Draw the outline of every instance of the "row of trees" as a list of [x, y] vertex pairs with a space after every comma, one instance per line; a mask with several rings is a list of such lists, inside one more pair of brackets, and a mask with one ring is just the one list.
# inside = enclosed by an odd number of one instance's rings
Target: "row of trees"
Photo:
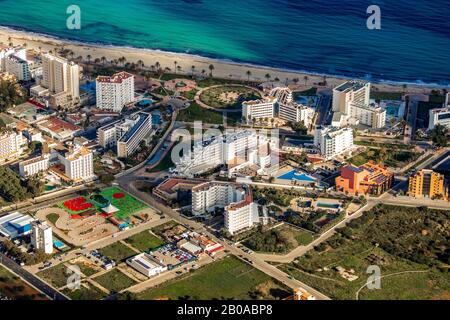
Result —
[[19, 85], [12, 81], [0, 81], [0, 112], [3, 112], [12, 107], [19, 104], [25, 102], [27, 97], [25, 92]]
[[7, 200], [11, 202], [16, 202], [24, 200], [33, 197], [33, 198], [42, 194], [44, 190], [44, 184], [38, 175], [27, 178], [29, 179], [21, 180], [17, 174], [7, 167], [0, 167], [0, 195]]

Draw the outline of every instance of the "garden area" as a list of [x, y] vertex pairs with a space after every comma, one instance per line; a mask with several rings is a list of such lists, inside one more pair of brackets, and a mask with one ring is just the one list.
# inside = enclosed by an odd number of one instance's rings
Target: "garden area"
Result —
[[[325, 242], [319, 245], [312, 251], [297, 259], [293, 263], [280, 265], [281, 270], [322, 292], [333, 299], [448, 299], [450, 294], [450, 280], [447, 269], [448, 263], [448, 255], [446, 251], [449, 245], [447, 225], [450, 217], [450, 211], [435, 210], [422, 207], [417, 208], [379, 205], [351, 222]], [[370, 290], [365, 287], [368, 275], [367, 268], [371, 265], [378, 265], [381, 271], [381, 289]]]
[[233, 256], [230, 256], [220, 260], [209, 264], [201, 268], [174, 280], [169, 281], [156, 287], [149, 289], [138, 294], [138, 299], [145, 300], [150, 300], [159, 298], [204, 300], [219, 299], [223, 300], [228, 299], [244, 300], [261, 299], [281, 299], [290, 295], [290, 290], [277, 282], [269, 276]]
[[203, 123], [214, 124], [223, 124], [223, 116], [221, 112], [217, 112], [212, 110], [210, 110], [203, 108], [193, 101], [188, 108], [180, 110], [176, 120], [182, 122], [187, 122], [202, 121]]
[[201, 95], [200, 98], [201, 101], [212, 108], [217, 109], [238, 109], [242, 107], [242, 103], [245, 101], [260, 99], [261, 97], [257, 90], [242, 86], [237, 86], [227, 85], [225, 86], [214, 87], [206, 89]]
[[398, 168], [419, 158], [421, 154], [416, 152], [405, 150], [407, 148], [392, 148], [388, 149], [384, 147], [378, 149], [376, 148], [369, 148], [365, 151], [347, 160], [356, 166], [359, 166], [371, 160], [377, 163], [381, 162], [388, 166], [395, 168]]

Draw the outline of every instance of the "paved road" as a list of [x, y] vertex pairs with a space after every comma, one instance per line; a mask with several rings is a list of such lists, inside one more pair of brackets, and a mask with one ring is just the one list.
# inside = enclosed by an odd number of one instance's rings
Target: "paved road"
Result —
[[45, 294], [50, 298], [54, 300], [68, 300], [68, 298], [35, 276], [24, 269], [22, 267], [6, 256], [0, 252], [0, 264], [4, 265], [8, 269], [12, 271], [40, 291]]

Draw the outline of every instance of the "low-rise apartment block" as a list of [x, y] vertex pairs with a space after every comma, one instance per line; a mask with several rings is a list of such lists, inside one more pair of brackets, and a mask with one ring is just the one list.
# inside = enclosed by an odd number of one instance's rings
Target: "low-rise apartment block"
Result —
[[370, 161], [360, 166], [349, 165], [342, 167], [340, 176], [336, 177], [336, 190], [353, 194], [364, 194], [379, 195], [391, 188], [395, 175], [386, 168], [371, 161]]

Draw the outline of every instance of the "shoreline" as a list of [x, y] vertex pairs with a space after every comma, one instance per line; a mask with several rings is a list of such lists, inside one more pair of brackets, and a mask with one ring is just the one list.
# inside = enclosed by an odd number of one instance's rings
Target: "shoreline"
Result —
[[[299, 79], [297, 86], [307, 88], [316, 85], [326, 77], [328, 89], [334, 87], [347, 80], [354, 80], [371, 81], [373, 89], [384, 92], [400, 91], [406, 83], [408, 93], [428, 93], [434, 89], [450, 88], [450, 85], [442, 85], [433, 83], [409, 82], [400, 82], [357, 77], [323, 74], [312, 72], [291, 70], [223, 59], [210, 58], [195, 54], [171, 52], [158, 49], [140, 48], [121, 46], [91, 42], [83, 42], [75, 40], [62, 39], [57, 37], [24, 30], [19, 30], [4, 26], [0, 26], [0, 41], [7, 45], [9, 36], [14, 45], [21, 45], [26, 43], [28, 49], [48, 51], [61, 46], [74, 52], [74, 57], [91, 55], [91, 60], [105, 56], [108, 61], [125, 56], [128, 62], [136, 62], [141, 59], [147, 67], [159, 62], [163, 69], [167, 67], [174, 71], [174, 60], [182, 69], [179, 74], [191, 74], [191, 66], [195, 66], [195, 73], [205, 70], [209, 75], [209, 65], [214, 64], [213, 77], [228, 78], [239, 80], [247, 80], [246, 72], [251, 71], [250, 80], [266, 82], [265, 76], [268, 72], [271, 76], [270, 82], [277, 76], [283, 83], [287, 77], [290, 81], [295, 78]], [[304, 76], [308, 77], [306, 86]]]

